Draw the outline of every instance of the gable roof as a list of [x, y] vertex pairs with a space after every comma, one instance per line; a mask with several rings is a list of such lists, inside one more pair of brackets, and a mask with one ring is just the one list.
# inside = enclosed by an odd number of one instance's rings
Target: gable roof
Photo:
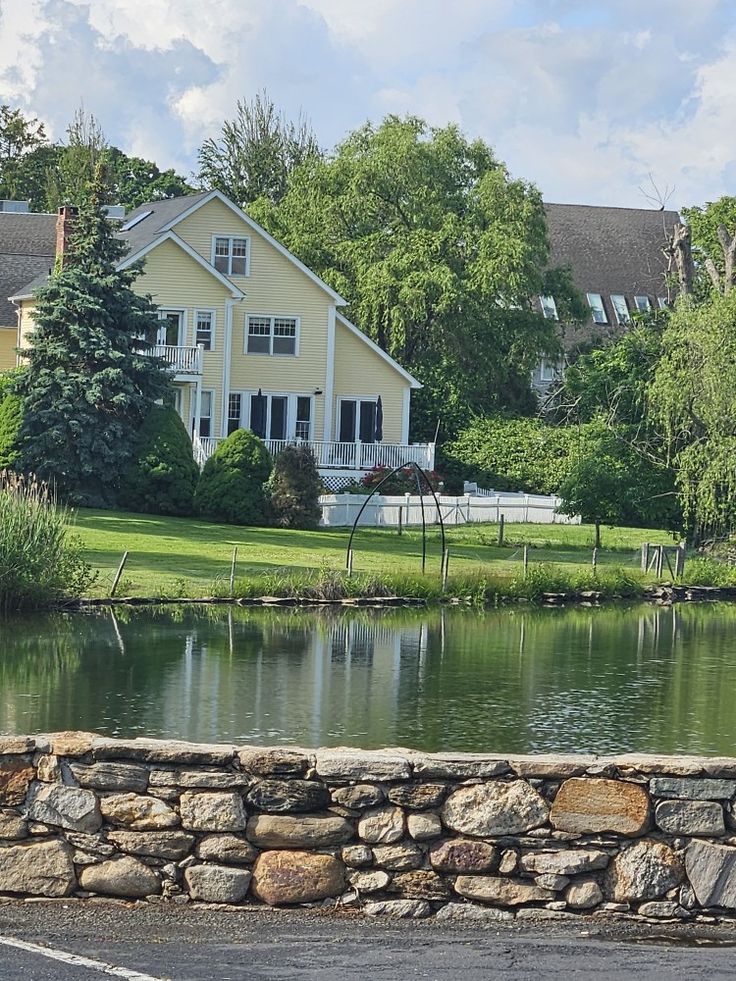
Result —
[[132, 261], [157, 237], [175, 228], [177, 224], [211, 201], [218, 200], [238, 217], [253, 231], [265, 240], [320, 288], [330, 296], [337, 305], [347, 305], [347, 301], [342, 297], [245, 212], [236, 205], [219, 190], [213, 190], [163, 201], [144, 203], [127, 216], [124, 226], [132, 223], [136, 217], [148, 212], [148, 215], [128, 231], [121, 231], [118, 237], [130, 243], [130, 251], [127, 261]]
[[39, 285], [45, 280], [54, 262], [56, 234], [56, 215], [50, 214], [0, 212], [0, 327], [15, 327], [17, 323], [17, 311], [9, 298], [32, 280]]
[[419, 389], [423, 387], [421, 383], [356, 326], [341, 314], [337, 311], [336, 316], [336, 321], [346, 328], [364, 343], [376, 354], [389, 365], [408, 382], [411, 388], [415, 389]]
[[132, 255], [130, 254], [118, 264], [118, 269], [123, 269], [140, 260], [151, 251], [168, 241], [172, 242], [198, 264], [210, 275], [217, 280], [237, 298], [244, 298], [246, 293], [233, 284], [228, 278], [209, 263], [194, 249], [170, 229], [162, 235], [155, 237], [145, 246]]
[[662, 251], [680, 218], [676, 211], [661, 211], [648, 209], [544, 203], [551, 249], [549, 266], [571, 266], [576, 287], [583, 292], [594, 292], [603, 294], [646, 295], [651, 297], [666, 296], [666, 260]]

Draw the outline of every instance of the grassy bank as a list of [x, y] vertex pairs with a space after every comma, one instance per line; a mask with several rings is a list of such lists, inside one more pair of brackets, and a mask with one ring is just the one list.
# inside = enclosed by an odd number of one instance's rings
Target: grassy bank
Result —
[[[130, 553], [118, 595], [202, 596], [227, 591], [233, 547], [238, 549], [236, 593], [241, 596], [327, 594], [331, 592], [346, 596], [395, 594], [431, 598], [440, 594], [440, 549], [438, 528], [428, 530], [427, 575], [421, 576], [421, 531], [412, 529], [399, 536], [395, 530], [360, 528], [354, 540], [354, 577], [349, 581], [342, 575], [349, 532], [344, 529], [303, 532], [218, 525], [194, 519], [179, 519], [115, 512], [81, 510], [76, 513], [75, 529], [85, 545], [87, 559], [99, 573], [92, 595], [107, 595], [123, 551]], [[597, 589], [609, 595], [639, 595], [645, 580], [639, 575], [639, 550], [642, 542], [671, 543], [669, 533], [637, 529], [604, 529], [596, 576], [591, 569], [594, 530], [592, 526], [507, 524], [504, 547], [497, 546], [498, 531], [495, 525], [472, 525], [447, 528], [447, 544], [451, 555], [448, 593], [488, 600], [500, 595], [533, 597], [543, 592]], [[523, 545], [529, 545], [529, 574], [523, 577]]]

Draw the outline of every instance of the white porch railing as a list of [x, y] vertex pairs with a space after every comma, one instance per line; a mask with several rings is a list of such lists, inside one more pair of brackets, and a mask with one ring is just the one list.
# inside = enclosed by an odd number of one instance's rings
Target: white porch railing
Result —
[[151, 350], [151, 354], [166, 361], [175, 374], [198, 375], [202, 373], [202, 346], [155, 345]]
[[[425, 444], [356, 443], [342, 442], [307, 441], [296, 441], [299, 445], [308, 446], [314, 455], [319, 470], [352, 470], [365, 472], [380, 464], [392, 469], [396, 467], [415, 462], [424, 469], [431, 471], [434, 467], [435, 444]], [[224, 437], [200, 437], [194, 436], [194, 457], [201, 466], [213, 452]], [[293, 441], [266, 439], [265, 444], [272, 456], [277, 454]]]

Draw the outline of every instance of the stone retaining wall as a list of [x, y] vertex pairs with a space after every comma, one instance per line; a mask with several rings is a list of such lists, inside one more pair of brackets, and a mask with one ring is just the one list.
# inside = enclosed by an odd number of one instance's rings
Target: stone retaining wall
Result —
[[0, 896], [25, 897], [108, 896], [155, 901], [282, 905], [311, 903], [359, 906], [368, 914], [504, 919], [597, 912], [654, 918], [711, 921], [736, 916], [736, 759], [633, 756], [628, 757], [428, 755], [407, 751], [265, 749], [138, 740], [116, 741], [81, 732], [0, 739]]

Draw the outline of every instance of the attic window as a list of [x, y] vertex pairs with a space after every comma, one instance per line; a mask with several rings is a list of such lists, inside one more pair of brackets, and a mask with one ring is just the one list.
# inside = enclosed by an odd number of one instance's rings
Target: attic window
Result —
[[147, 210], [135, 216], [122, 226], [121, 231], [129, 231], [153, 213], [152, 210]]
[[648, 312], [650, 309], [650, 305], [649, 296], [634, 296], [634, 298], [636, 307], [639, 312]]
[[551, 296], [540, 296], [540, 301], [543, 315], [547, 319], [557, 320], [559, 319], [554, 298]]
[[611, 301], [618, 324], [628, 324], [630, 321], [630, 315], [625, 295], [611, 294]]
[[249, 276], [249, 239], [245, 237], [215, 236], [213, 240], [212, 255], [212, 263], [218, 271], [228, 276], [235, 275]]
[[597, 324], [606, 324], [608, 320], [602, 298], [601, 294], [591, 293], [587, 293], [587, 299], [592, 312], [593, 321]]

